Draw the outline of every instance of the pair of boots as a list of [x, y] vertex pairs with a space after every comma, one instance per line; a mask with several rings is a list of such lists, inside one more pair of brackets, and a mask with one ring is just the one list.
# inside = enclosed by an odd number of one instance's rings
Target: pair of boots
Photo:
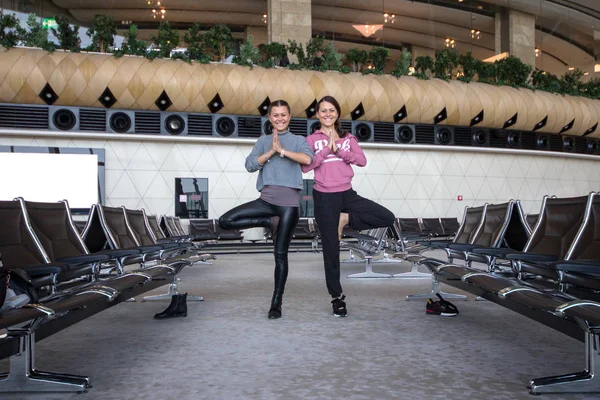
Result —
[[281, 310], [282, 301], [282, 297], [283, 293], [278, 292], [274, 292], [272, 298], [271, 307], [268, 313], [268, 319], [277, 319], [281, 318], [282, 314], [282, 308]]
[[187, 306], [186, 302], [187, 298], [187, 293], [184, 294], [179, 294], [173, 295], [170, 305], [162, 312], [154, 315], [154, 319], [166, 319], [180, 317], [187, 317]]

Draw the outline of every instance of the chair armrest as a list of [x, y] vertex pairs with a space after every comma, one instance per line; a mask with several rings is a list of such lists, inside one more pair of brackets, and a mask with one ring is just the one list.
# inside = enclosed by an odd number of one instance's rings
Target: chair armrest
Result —
[[514, 250], [506, 248], [492, 248], [482, 247], [478, 247], [471, 250], [469, 251], [476, 254], [480, 254], [492, 256], [503, 257], [503, 258], [507, 255], [505, 254], [511, 253], [511, 254], [516, 252], [516, 250]]
[[139, 249], [142, 253], [146, 253], [157, 252], [161, 250], [164, 250], [164, 247], [159, 245], [155, 246], [150, 245], [148, 246], [140, 246], [135, 249]]
[[547, 262], [558, 261], [557, 257], [553, 255], [533, 253], [517, 252], [512, 252], [505, 254], [504, 258], [513, 260], [535, 262]]
[[27, 266], [23, 268], [17, 269], [10, 269], [22, 275], [23, 271], [27, 277], [36, 277], [58, 273], [68, 269], [67, 264], [53, 263], [51, 264], [47, 264], [33, 265]]
[[572, 272], [592, 274], [600, 274], [600, 260], [594, 259], [590, 259], [586, 260], [576, 260], [560, 261], [551, 264], [557, 270], [568, 272]]
[[448, 246], [446, 245], [453, 243], [452, 241], [416, 241], [415, 243], [429, 247], [436, 248], [444, 248]]
[[372, 241], [376, 241], [378, 240], [374, 237], [369, 235], [357, 233], [348, 233], [348, 235], [346, 236], [354, 238], [358, 240]]
[[94, 254], [87, 254], [75, 256], [65, 257], [57, 259], [56, 261], [67, 264], [72, 265], [89, 264], [102, 261], [106, 261], [110, 259], [109, 255], [96, 253]]
[[446, 245], [446, 248], [454, 250], [466, 251], [470, 251], [473, 249], [477, 248], [477, 245], [472, 244], [454, 243], [450, 243]]
[[131, 248], [133, 249], [124, 249], [104, 250], [93, 254], [105, 254], [111, 259], [124, 257], [133, 255], [137, 255], [141, 253], [141, 251], [135, 248]]

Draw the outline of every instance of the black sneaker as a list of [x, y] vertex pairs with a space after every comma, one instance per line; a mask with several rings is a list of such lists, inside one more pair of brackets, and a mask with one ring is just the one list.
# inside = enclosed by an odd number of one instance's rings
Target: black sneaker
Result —
[[430, 297], [427, 302], [426, 309], [426, 315], [438, 315], [448, 317], [456, 316], [459, 312], [455, 305], [445, 300], [438, 294], [436, 295], [441, 299], [437, 301], [433, 301]]
[[333, 310], [333, 315], [336, 317], [345, 317], [347, 316], [347, 312], [346, 303], [344, 302], [345, 298], [345, 295], [340, 296], [342, 297], [336, 298], [331, 301]]

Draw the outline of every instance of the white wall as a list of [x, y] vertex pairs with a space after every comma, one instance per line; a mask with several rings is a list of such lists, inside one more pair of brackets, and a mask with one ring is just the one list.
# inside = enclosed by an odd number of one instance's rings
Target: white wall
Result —
[[[381, 203], [401, 217], [446, 217], [461, 216], [465, 206], [505, 201], [512, 198], [521, 200], [526, 212], [537, 213], [543, 194], [554, 194], [561, 197], [581, 195], [600, 190], [600, 157], [596, 160], [536, 155], [483, 153], [452, 151], [375, 148], [366, 148], [368, 163], [365, 168], [357, 168], [353, 184], [358, 193]], [[249, 174], [244, 167], [244, 161], [251, 148], [251, 144], [224, 144], [80, 139], [58, 139], [38, 137], [3, 137], [0, 141], [2, 145], [49, 146], [66, 146], [104, 148], [106, 152], [106, 205], [145, 209], [153, 214], [174, 214], [174, 177], [197, 177], [209, 179], [209, 217], [216, 218], [234, 206], [258, 198], [255, 186], [256, 174]], [[464, 201], [456, 201], [459, 194], [463, 196]]]

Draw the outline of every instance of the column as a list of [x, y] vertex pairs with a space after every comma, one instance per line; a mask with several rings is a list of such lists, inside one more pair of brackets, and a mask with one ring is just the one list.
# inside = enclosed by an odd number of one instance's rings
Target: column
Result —
[[287, 44], [289, 38], [304, 45], [311, 39], [312, 35], [311, 4], [311, 0], [268, 0], [268, 38], [269, 42], [278, 42]]
[[535, 16], [530, 14], [508, 9], [504, 9], [496, 15], [496, 54], [507, 52], [511, 55], [519, 58], [525, 63], [535, 66]]

